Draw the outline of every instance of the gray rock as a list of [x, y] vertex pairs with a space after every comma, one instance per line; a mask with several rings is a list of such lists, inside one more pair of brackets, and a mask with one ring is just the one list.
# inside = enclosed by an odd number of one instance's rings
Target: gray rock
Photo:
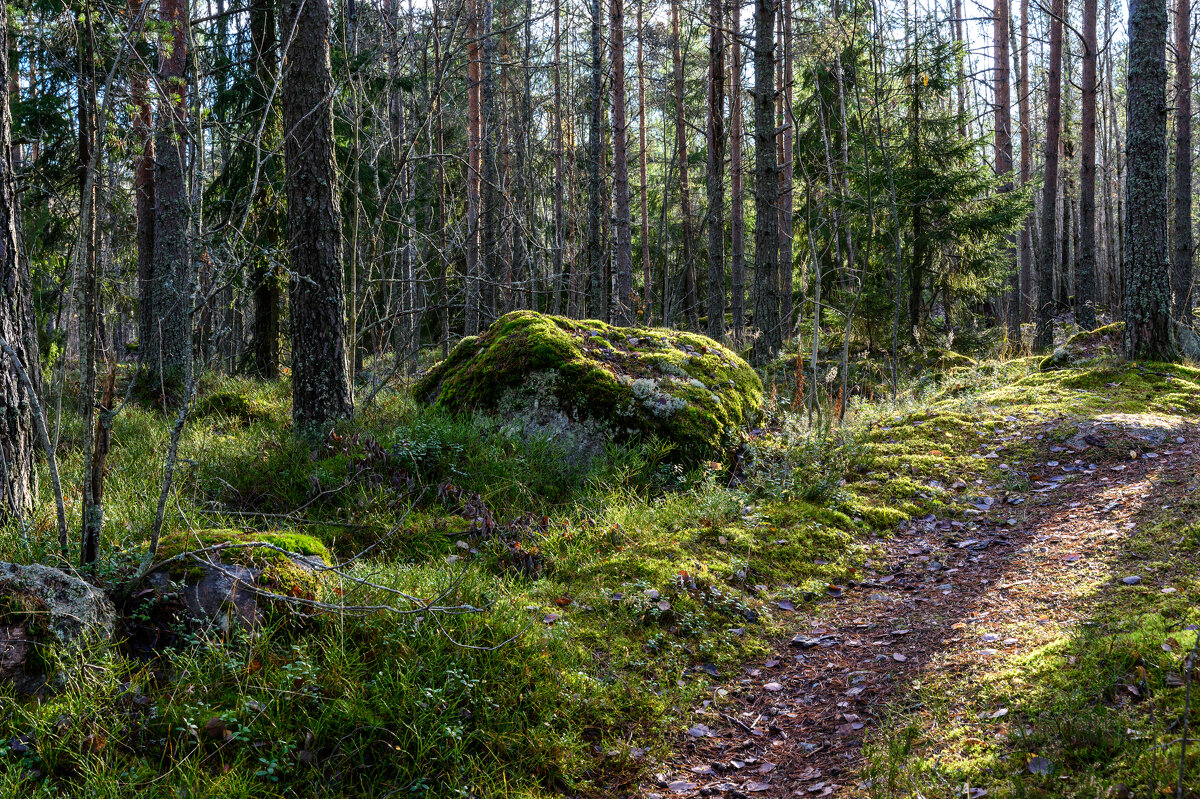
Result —
[[[191, 576], [184, 582], [180, 595], [190, 614], [197, 620], [222, 633], [238, 627], [256, 631], [262, 624], [265, 608], [272, 602], [270, 589], [262, 585], [263, 570], [239, 565], [231, 565], [218, 561], [199, 564], [200, 576]], [[322, 558], [315, 556], [290, 555], [292, 562], [310, 573], [326, 566]], [[151, 584], [161, 589], [167, 588], [171, 578], [166, 572], [153, 572], [148, 579]]]
[[1146, 413], [1137, 414], [1127, 413], [1105, 413], [1079, 423], [1077, 432], [1065, 442], [1066, 446], [1076, 451], [1082, 451], [1094, 446], [1103, 446], [1115, 439], [1150, 447], [1159, 447], [1184, 423], [1180, 417], [1169, 417]]
[[116, 620], [115, 608], [103, 591], [79, 578], [58, 569], [40, 564], [24, 565], [0, 562], [0, 681], [10, 681], [20, 693], [32, 693], [44, 685], [50, 675], [45, 672], [46, 659], [37, 656], [39, 648], [52, 645], [75, 646], [111, 640]]

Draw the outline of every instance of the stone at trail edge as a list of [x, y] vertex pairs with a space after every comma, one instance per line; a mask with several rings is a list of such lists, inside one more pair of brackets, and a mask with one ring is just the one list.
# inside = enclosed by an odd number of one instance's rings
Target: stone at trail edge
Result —
[[464, 338], [447, 357], [416, 383], [413, 396], [456, 413], [491, 412], [556, 434], [567, 428], [595, 436], [655, 436], [675, 445], [673, 457], [686, 461], [719, 456], [736, 444], [745, 428], [758, 418], [763, 397], [762, 383], [753, 369], [733, 351], [702, 335], [662, 329], [619, 328], [594, 320], [575, 320], [520, 310], [501, 317], [480, 336]]
[[52, 644], [74, 646], [89, 641], [106, 641], [112, 638], [116, 617], [114, 605], [101, 590], [79, 578], [55, 568], [39, 564], [26, 565], [0, 562], [0, 681], [10, 682], [19, 693], [33, 693], [45, 684], [49, 676], [42, 667], [43, 659], [37, 656], [37, 649]]

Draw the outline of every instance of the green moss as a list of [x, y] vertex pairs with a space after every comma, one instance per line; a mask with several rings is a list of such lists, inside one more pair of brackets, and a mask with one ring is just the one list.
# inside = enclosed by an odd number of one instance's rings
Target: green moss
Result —
[[[268, 544], [296, 555], [320, 558], [328, 563], [332, 559], [329, 549], [319, 540], [311, 536], [293, 532], [264, 532], [217, 528], [168, 534], [161, 540], [158, 555], [161, 562], [191, 551], [210, 549], [223, 546], [256, 543]], [[218, 554], [222, 563], [260, 570], [262, 584], [275, 592], [315, 598], [320, 586], [319, 577], [280, 552], [264, 547], [240, 546], [221, 550]], [[171, 564], [170, 571], [173, 575], [185, 579], [194, 579], [202, 573], [201, 566], [187, 559]]]
[[1070, 336], [1063, 345], [1058, 347], [1050, 354], [1039, 361], [1039, 369], [1046, 371], [1089, 363], [1094, 363], [1104, 357], [1115, 358], [1120, 355], [1123, 323], [1118, 322], [1090, 331], [1082, 331]]
[[887, 529], [892, 528], [911, 518], [908, 514], [896, 508], [884, 506], [863, 506], [855, 509], [857, 513], [864, 517], [873, 527], [880, 529]]
[[252, 400], [243, 393], [235, 391], [220, 391], [201, 398], [196, 405], [195, 418], [204, 418], [212, 416], [222, 416], [247, 421], [257, 421], [264, 415]]
[[571, 417], [601, 423], [618, 436], [632, 435], [655, 436], [674, 443], [679, 457], [689, 459], [717, 456], [736, 440], [739, 430], [757, 417], [762, 400], [762, 384], [757, 374], [739, 356], [716, 342], [699, 335], [656, 329], [622, 329], [593, 320], [578, 321], [521, 310], [501, 317], [480, 338], [462, 340], [447, 359], [430, 370], [414, 387], [416, 397], [457, 413], [497, 410], [501, 403], [525, 392], [527, 404], [542, 407], [547, 399]]
[[949, 350], [934, 349], [927, 352], [925, 363], [927, 368], [943, 370], [948, 370], [956, 368], [970, 368], [978, 365], [975, 360], [965, 355]]
[[1089, 331], [1081, 331], [1074, 334], [1067, 340], [1067, 345], [1075, 345], [1094, 344], [1106, 339], [1116, 342], [1120, 342], [1124, 329], [1124, 322], [1117, 322]]

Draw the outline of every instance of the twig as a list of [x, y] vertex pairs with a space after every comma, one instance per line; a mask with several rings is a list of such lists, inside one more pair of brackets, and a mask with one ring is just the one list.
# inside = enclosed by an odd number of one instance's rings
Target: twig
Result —
[[168, 455], [166, 460], [162, 488], [158, 502], [155, 520], [153, 524], [148, 551], [139, 570], [138, 578], [147, 573], [157, 551], [167, 502], [172, 486], [179, 442], [186, 419], [195, 395], [198, 381], [194, 375], [189, 382], [187, 393], [172, 430]]

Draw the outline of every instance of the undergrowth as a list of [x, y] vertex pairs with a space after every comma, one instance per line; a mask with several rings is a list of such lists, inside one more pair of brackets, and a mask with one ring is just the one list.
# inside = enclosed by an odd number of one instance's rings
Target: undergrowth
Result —
[[[664, 441], [584, 442], [539, 433], [487, 416], [455, 416], [414, 402], [404, 390], [387, 390], [314, 449], [291, 437], [287, 385], [206, 376], [195, 414], [185, 428], [166, 533], [204, 541], [205, 531], [236, 530], [241, 537], [308, 535], [338, 561], [368, 551], [347, 573], [378, 588], [334, 580], [322, 585], [325, 600], [387, 605], [395, 591], [479, 610], [451, 615], [428, 612], [315, 615], [298, 624], [279, 618], [258, 634], [220, 638], [187, 624], [174, 628], [170, 646], [62, 653], [59, 689], [38, 703], [0, 693], [0, 795], [182, 796], [293, 796], [322, 795], [508, 796], [609, 795], [663, 758], [692, 705], [713, 679], [768, 651], [789, 628], [783, 598], [800, 608], [822, 601], [830, 584], [849, 581], [896, 525], [925, 513], [954, 514], [999, 477], [993, 434], [1017, 414], [1113, 407], [1094, 388], [1117, 382], [1120, 407], [1188, 407], [1200, 393], [1185, 368], [1154, 366], [1100, 373], [1087, 366], [1050, 374], [1026, 360], [950, 367], [936, 380], [912, 380], [898, 397], [852, 404], [845, 426], [829, 425], [832, 407], [810, 421], [801, 404], [777, 391], [762, 426], [744, 449], [723, 461], [681, 467]], [[171, 420], [162, 410], [131, 403], [117, 416], [105, 490], [105, 559], [92, 578], [111, 586], [125, 579], [141, 558], [157, 498]], [[24, 529], [11, 524], [0, 531], [0, 545], [12, 560], [52, 562], [56, 547], [48, 480], [37, 513]], [[71, 518], [79, 514], [81, 426], [65, 400], [58, 454]], [[891, 741], [892, 785], [913, 785], [925, 733], [915, 730]], [[1107, 760], [1104, 722], [1073, 732]], [[1003, 457], [1019, 459], [1022, 442], [1014, 439]], [[1055, 735], [1049, 720], [1029, 736]]]

